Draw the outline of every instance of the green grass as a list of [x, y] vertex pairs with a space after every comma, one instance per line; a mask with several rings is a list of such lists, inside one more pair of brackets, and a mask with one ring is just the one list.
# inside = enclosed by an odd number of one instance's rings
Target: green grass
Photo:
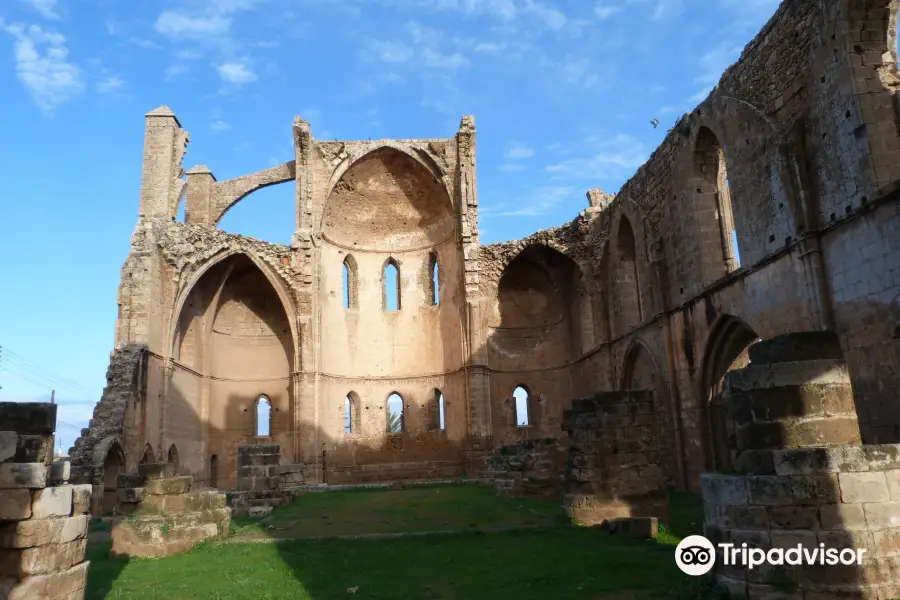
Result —
[[[489, 527], [541, 524], [549, 529], [482, 534], [433, 535], [376, 540], [296, 540], [271, 543], [205, 543], [189, 553], [158, 560], [108, 558], [109, 542], [97, 542], [89, 548], [90, 570], [86, 599], [183, 600], [193, 599], [326, 600], [338, 598], [401, 600], [405, 599], [628, 600], [672, 599], [691, 600], [719, 598], [703, 588], [702, 580], [681, 575], [674, 563], [673, 552], [678, 536], [697, 531], [697, 501], [686, 495], [673, 497], [671, 523], [657, 541], [644, 541], [608, 534], [596, 528], [578, 528], [562, 523], [557, 503], [495, 499], [487, 490], [473, 486], [451, 486], [438, 488], [315, 494], [299, 498], [293, 505], [274, 511], [271, 523], [291, 523], [304, 515], [316, 515], [302, 531], [366, 533], [452, 529], [466, 531], [470, 526]], [[263, 526], [242, 524], [237, 536], [263, 533]], [[321, 524], [321, 510], [331, 518], [346, 518], [350, 523]], [[359, 586], [354, 595], [347, 590]]]
[[285, 538], [313, 538], [407, 532], [461, 531], [516, 527], [560, 525], [566, 520], [558, 502], [497, 498], [489, 488], [475, 485], [444, 485], [391, 490], [357, 490], [309, 494], [296, 498], [292, 504], [274, 511], [270, 516], [259, 520], [240, 518], [232, 520], [236, 539]]

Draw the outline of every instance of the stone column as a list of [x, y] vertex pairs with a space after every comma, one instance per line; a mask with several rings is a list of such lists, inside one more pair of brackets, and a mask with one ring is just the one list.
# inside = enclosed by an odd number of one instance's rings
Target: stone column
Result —
[[[842, 360], [838, 336], [826, 331], [790, 334], [755, 344], [749, 351], [751, 366], [726, 374], [724, 390], [725, 404], [734, 422], [732, 443], [737, 474], [703, 474], [701, 483], [705, 512], [704, 534], [717, 548], [714, 576], [736, 598], [761, 599], [854, 598], [894, 598], [900, 588], [900, 490], [900, 445], [861, 446], [848, 371]], [[774, 557], [800, 546], [808, 552], [828, 550], [842, 551], [850, 558], [862, 554], [862, 564], [807, 564], [759, 565], [754, 568], [725, 563], [723, 543], [741, 549], [743, 544]]]
[[68, 485], [70, 466], [67, 461], [59, 461], [48, 468], [52, 456], [57, 406], [49, 403], [0, 403], [0, 524], [0, 597], [10, 600], [79, 600], [84, 598], [89, 563], [84, 560], [91, 494], [91, 485]]
[[218, 208], [213, 205], [214, 196], [213, 189], [216, 179], [210, 170], [204, 165], [198, 165], [187, 171], [187, 188], [185, 218], [186, 224], [215, 225], [212, 221], [213, 209]]
[[183, 175], [182, 162], [189, 140], [188, 132], [183, 129], [172, 111], [164, 105], [145, 114], [146, 119], [140, 202], [140, 217], [172, 219], [177, 214], [177, 203], [183, 192]]

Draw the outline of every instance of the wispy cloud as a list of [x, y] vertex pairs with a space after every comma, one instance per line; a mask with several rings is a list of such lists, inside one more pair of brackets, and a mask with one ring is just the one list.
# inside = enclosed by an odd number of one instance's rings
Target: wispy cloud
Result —
[[406, 40], [400, 41], [396, 39], [386, 40], [376, 40], [371, 43], [369, 55], [379, 61], [394, 64], [403, 64], [413, 67], [423, 67], [428, 70], [447, 71], [453, 71], [469, 64], [469, 60], [457, 50], [446, 51], [440, 48], [444, 36], [441, 32], [424, 26], [417, 22], [411, 21], [405, 25], [404, 30]]
[[156, 20], [155, 28], [158, 33], [170, 37], [197, 37], [222, 35], [228, 32], [231, 26], [231, 19], [219, 14], [199, 15], [192, 16], [176, 11], [163, 11]]
[[243, 85], [254, 81], [258, 78], [255, 73], [251, 71], [245, 62], [231, 62], [218, 65], [216, 68], [222, 80], [228, 83], [236, 85]]
[[223, 132], [227, 131], [231, 129], [231, 125], [220, 119], [213, 122], [210, 127], [213, 132]]
[[57, 32], [47, 31], [36, 25], [25, 27], [21, 25], [11, 25], [6, 27], [6, 31], [14, 38], [16, 69], [18, 78], [31, 94], [35, 102], [44, 113], [50, 115], [56, 107], [64, 103], [84, 90], [84, 83], [80, 69], [70, 61], [66, 38]]
[[506, 158], [510, 160], [515, 160], [532, 157], [534, 154], [534, 150], [530, 147], [521, 143], [514, 143], [507, 151]]
[[574, 186], [540, 186], [533, 189], [523, 196], [517, 199], [515, 203], [504, 203], [494, 206], [484, 206], [480, 208], [480, 214], [488, 219], [494, 217], [530, 217], [546, 215], [559, 208], [559, 206], [567, 200], [575, 198], [579, 193]]
[[20, 2], [26, 5], [46, 19], [58, 20], [59, 16], [56, 12], [57, 0], [20, 0]]
[[700, 87], [699, 91], [688, 99], [695, 103], [703, 101], [718, 82], [725, 70], [739, 58], [743, 46], [735, 44], [731, 39], [719, 44], [702, 55], [699, 60], [698, 72], [693, 81]]
[[594, 14], [599, 20], [604, 21], [623, 11], [625, 9], [621, 6], [614, 5], [608, 2], [598, 2], [594, 8]]
[[619, 134], [607, 140], [589, 138], [588, 142], [596, 148], [595, 154], [582, 158], [574, 158], [544, 167], [546, 171], [560, 177], [571, 178], [575, 177], [583, 179], [616, 178], [630, 175], [648, 159], [649, 152], [643, 142], [629, 135]]
[[112, 93], [121, 90], [124, 85], [124, 81], [118, 77], [112, 76], [106, 76], [97, 85], [97, 90], [101, 93]]

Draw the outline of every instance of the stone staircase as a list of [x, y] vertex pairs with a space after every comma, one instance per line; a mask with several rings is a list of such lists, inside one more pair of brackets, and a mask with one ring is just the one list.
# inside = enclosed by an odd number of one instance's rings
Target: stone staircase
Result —
[[145, 345], [130, 344], [112, 353], [107, 373], [107, 385], [104, 390], [101, 399], [96, 405], [88, 428], [82, 429], [81, 435], [69, 451], [73, 480], [90, 479], [94, 467], [102, 466], [105, 456], [95, 457], [94, 452], [96, 446], [105, 439], [122, 436], [125, 423], [125, 416], [128, 403], [140, 397], [146, 384], [146, 378], [148, 353]]

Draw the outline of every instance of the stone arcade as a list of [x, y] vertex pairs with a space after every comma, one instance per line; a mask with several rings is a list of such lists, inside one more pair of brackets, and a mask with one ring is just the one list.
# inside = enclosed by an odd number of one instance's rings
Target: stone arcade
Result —
[[[499, 447], [540, 440], [542, 466], [567, 464], [563, 490], [577, 507], [628, 512], [607, 473], [626, 462], [599, 437], [615, 416], [608, 403], [624, 403], [636, 459], [654, 481], [625, 486], [652, 500], [665, 485], [699, 492], [704, 472], [738, 472], [740, 477], [778, 477], [742, 451], [837, 446], [867, 448], [900, 442], [900, 214], [900, 143], [896, 38], [897, 0], [786, 0], [702, 104], [677, 122], [650, 158], [615, 196], [590, 189], [587, 209], [569, 223], [510, 243], [479, 244], [474, 118], [466, 116], [451, 139], [319, 141], [302, 118], [293, 123], [294, 156], [283, 165], [220, 182], [206, 166], [182, 168], [189, 136], [169, 107], [147, 113], [139, 213], [117, 300], [120, 308], [107, 388], [88, 428], [72, 450], [73, 478], [94, 484], [95, 512], [114, 507], [116, 476], [143, 463], [168, 462], [203, 486], [237, 489], [239, 446], [276, 445], [295, 486], [485, 475]], [[833, 331], [850, 384], [854, 416], [817, 437], [789, 436], [789, 421], [741, 422], [724, 387], [725, 374], [750, 364], [748, 349], [756, 341], [804, 331]], [[295, 233], [290, 247], [228, 234], [215, 227], [227, 210], [264, 186], [290, 184], [296, 191]], [[403, 405], [399, 431], [389, 431], [388, 398], [397, 396]], [[513, 390], [527, 392], [527, 415], [518, 415]], [[727, 535], [730, 525], [714, 510], [708, 524]], [[271, 427], [260, 437], [257, 420], [262, 405]], [[568, 450], [567, 430], [590, 445]], [[388, 271], [397, 271], [396, 292], [387, 293]], [[755, 582], [729, 580], [735, 589], [749, 590]], [[765, 538], [774, 522], [753, 525]], [[184, 200], [185, 223], [174, 221]]]

